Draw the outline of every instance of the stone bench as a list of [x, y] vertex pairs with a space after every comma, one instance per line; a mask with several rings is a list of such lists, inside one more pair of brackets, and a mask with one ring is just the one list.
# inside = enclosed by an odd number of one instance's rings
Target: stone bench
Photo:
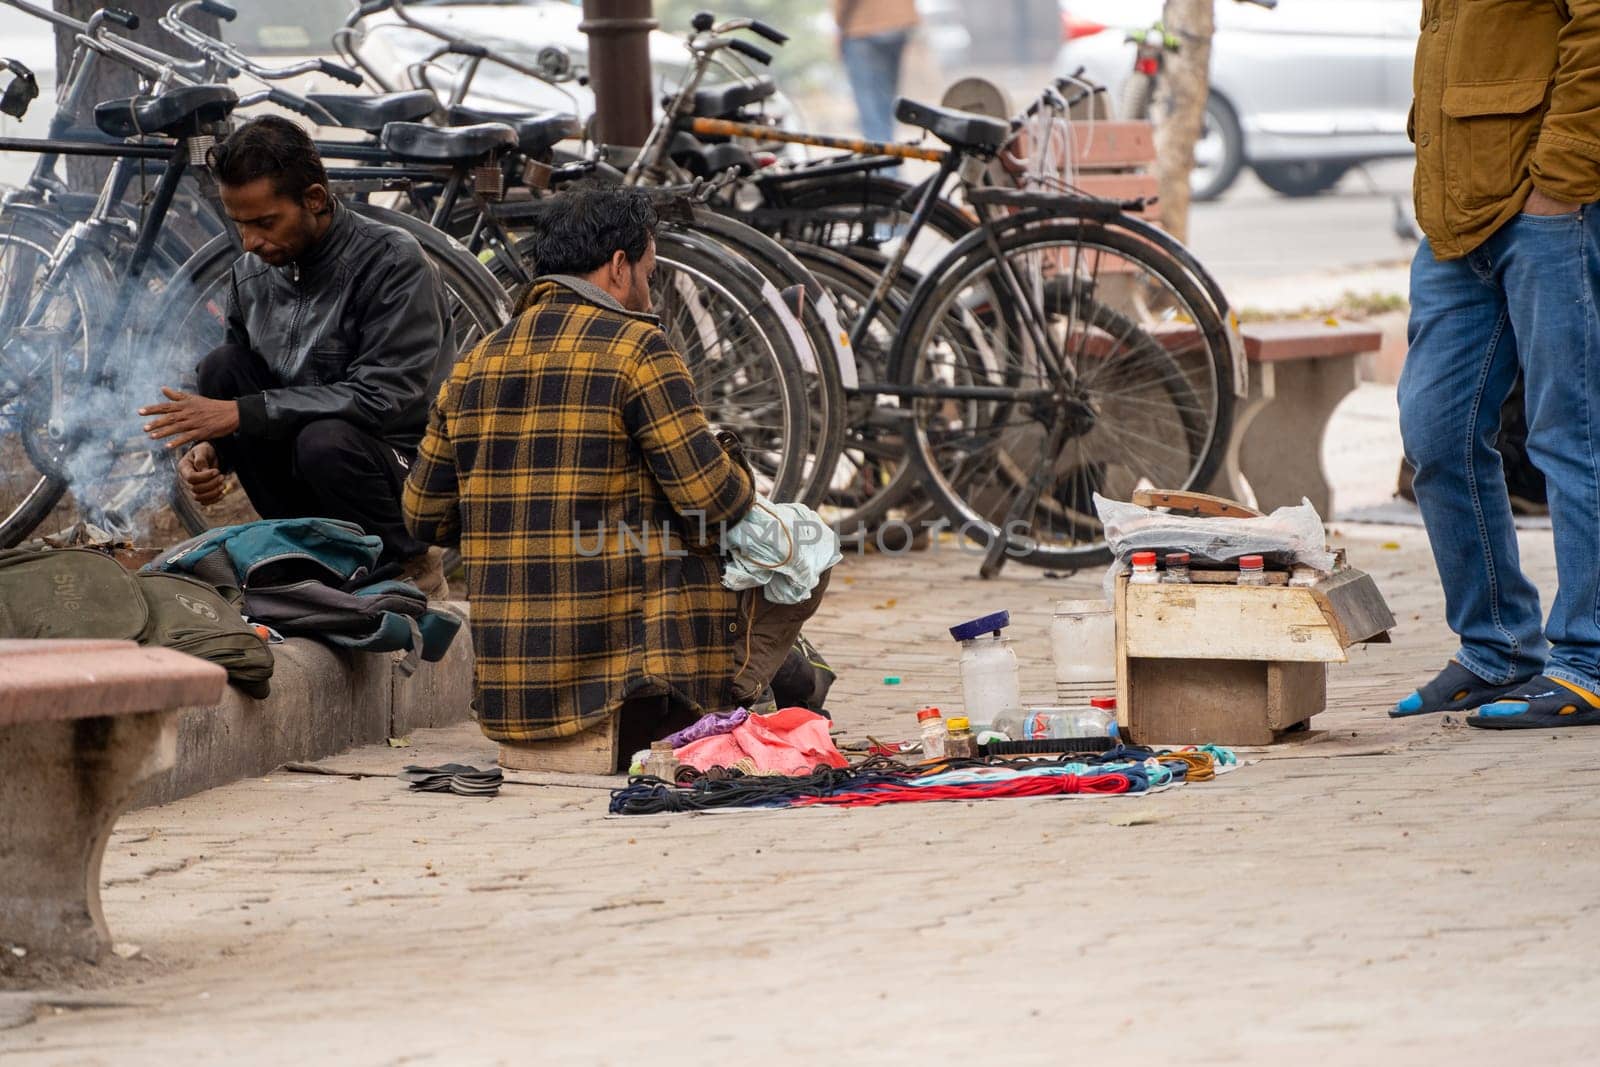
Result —
[[101, 909], [99, 891], [102, 856], [116, 820], [144, 780], [173, 766], [178, 709], [214, 704], [223, 695], [227, 675], [221, 667], [179, 652], [121, 641], [0, 641], [0, 941], [43, 953], [98, 959], [112, 944]]
[[1247, 499], [1242, 482], [1248, 482], [1258, 508], [1263, 512], [1309, 499], [1325, 519], [1333, 517], [1333, 493], [1322, 460], [1322, 443], [1329, 419], [1340, 402], [1359, 385], [1359, 357], [1382, 348], [1382, 330], [1360, 324], [1330, 324], [1319, 321], [1282, 321], [1247, 325], [1243, 329], [1249, 372], [1249, 395], [1236, 399], [1233, 431], [1223, 464], [1210, 489], [1217, 495], [1237, 500]]

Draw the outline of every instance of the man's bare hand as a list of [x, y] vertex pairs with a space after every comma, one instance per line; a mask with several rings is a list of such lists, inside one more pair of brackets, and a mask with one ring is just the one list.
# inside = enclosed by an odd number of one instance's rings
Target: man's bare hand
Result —
[[210, 399], [163, 387], [162, 392], [169, 402], [139, 408], [139, 416], [159, 416], [143, 427], [152, 439], [165, 440], [167, 448], [177, 448], [226, 436], [235, 432], [239, 426], [238, 404], [234, 401]]
[[179, 474], [193, 499], [202, 506], [207, 506], [219, 500], [226, 492], [226, 475], [221, 471], [215, 447], [207, 442], [202, 442], [184, 454], [178, 465]]
[[1568, 214], [1578, 211], [1583, 205], [1556, 199], [1535, 188], [1531, 193], [1523, 209], [1524, 214], [1539, 216], [1556, 216]]

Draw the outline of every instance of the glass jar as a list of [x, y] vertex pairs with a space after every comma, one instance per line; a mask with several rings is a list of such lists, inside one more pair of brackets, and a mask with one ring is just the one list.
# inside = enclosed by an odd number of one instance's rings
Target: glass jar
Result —
[[1189, 552], [1168, 552], [1165, 557], [1165, 572], [1162, 578], [1163, 583], [1176, 584], [1192, 584], [1190, 568], [1191, 557]]
[[967, 717], [953, 716], [948, 721], [948, 735], [946, 741], [945, 756], [949, 759], [975, 759], [978, 754], [975, 736], [970, 727], [970, 722]]
[[1246, 555], [1239, 558], [1239, 575], [1236, 583], [1241, 586], [1263, 586], [1267, 585], [1263, 557], [1259, 555]]

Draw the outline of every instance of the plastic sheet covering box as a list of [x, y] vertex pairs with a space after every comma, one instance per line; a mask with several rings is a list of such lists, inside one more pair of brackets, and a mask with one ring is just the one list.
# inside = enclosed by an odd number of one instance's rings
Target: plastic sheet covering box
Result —
[[1115, 601], [1119, 722], [1122, 729], [1135, 743], [1172, 745], [1214, 743], [1235, 746], [1269, 745], [1308, 725], [1310, 718], [1326, 708], [1326, 664], [1347, 661], [1347, 650], [1355, 644], [1387, 640], [1395, 619], [1370, 575], [1344, 566], [1314, 586], [1289, 586], [1284, 574], [1268, 574], [1273, 584], [1261, 587], [1238, 586], [1228, 572], [1196, 572], [1194, 584], [1132, 585], [1125, 575], [1118, 578]]

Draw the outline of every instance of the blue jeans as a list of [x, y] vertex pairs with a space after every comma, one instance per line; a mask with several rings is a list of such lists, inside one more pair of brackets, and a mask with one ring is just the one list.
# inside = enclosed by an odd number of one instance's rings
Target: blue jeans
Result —
[[841, 53], [857, 108], [862, 135], [869, 140], [884, 142], [894, 140], [894, 107], [898, 92], [903, 52], [910, 38], [909, 29], [870, 36], [846, 38], [841, 41]]
[[[1424, 240], [1412, 265], [1408, 354], [1399, 386], [1401, 427], [1407, 456], [1416, 469], [1415, 489], [1445, 593], [1447, 622], [1460, 639], [1459, 662], [1487, 681], [1504, 684], [1542, 672], [1591, 690], [1600, 689], [1600, 331], [1595, 304], [1600, 281], [1600, 204], [1560, 217], [1518, 216], [1465, 258], [1439, 263]], [[1501, 458], [1495, 447], [1501, 408], [1520, 366], [1525, 376], [1530, 456], [1547, 481], [1559, 586], [1546, 626], [1542, 626], [1538, 591], [1522, 571]]]

